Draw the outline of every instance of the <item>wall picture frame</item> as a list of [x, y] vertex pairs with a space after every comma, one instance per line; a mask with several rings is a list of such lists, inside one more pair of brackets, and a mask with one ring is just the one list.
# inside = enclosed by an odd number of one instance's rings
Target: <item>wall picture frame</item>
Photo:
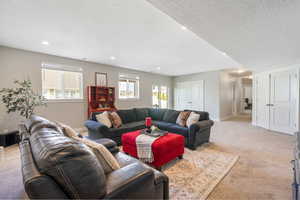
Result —
[[95, 86], [102, 86], [107, 87], [107, 73], [95, 72]]

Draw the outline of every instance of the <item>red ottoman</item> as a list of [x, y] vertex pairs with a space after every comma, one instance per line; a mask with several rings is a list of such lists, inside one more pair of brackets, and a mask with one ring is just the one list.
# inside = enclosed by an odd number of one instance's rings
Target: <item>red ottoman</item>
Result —
[[[184, 153], [184, 137], [180, 135], [171, 133], [168, 133], [168, 134], [159, 138], [152, 144], [152, 148], [154, 159], [154, 161], [150, 164], [160, 170], [161, 166], [174, 159], [177, 157], [181, 158]], [[122, 141], [123, 151], [128, 154], [138, 159], [137, 155], [136, 138], [140, 133], [141, 130], [137, 130], [139, 131], [130, 132], [122, 135]]]

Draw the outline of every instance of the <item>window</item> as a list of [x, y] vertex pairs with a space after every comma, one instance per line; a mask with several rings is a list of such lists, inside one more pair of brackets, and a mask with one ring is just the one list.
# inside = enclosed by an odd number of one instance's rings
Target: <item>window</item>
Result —
[[74, 67], [48, 64], [42, 64], [42, 89], [43, 95], [46, 99], [51, 100], [64, 100], [79, 99], [83, 99], [83, 78], [82, 69]]
[[135, 75], [121, 74], [119, 76], [119, 98], [122, 99], [138, 99], [139, 97], [139, 77]]
[[168, 88], [166, 86], [162, 86], [154, 85], [152, 87], [152, 104], [154, 108], [168, 108]]

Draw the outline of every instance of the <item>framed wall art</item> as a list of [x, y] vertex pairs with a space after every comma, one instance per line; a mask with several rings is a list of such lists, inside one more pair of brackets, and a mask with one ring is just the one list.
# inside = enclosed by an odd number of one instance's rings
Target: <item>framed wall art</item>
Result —
[[103, 73], [97, 72], [95, 74], [95, 86], [102, 86], [107, 87], [107, 73]]

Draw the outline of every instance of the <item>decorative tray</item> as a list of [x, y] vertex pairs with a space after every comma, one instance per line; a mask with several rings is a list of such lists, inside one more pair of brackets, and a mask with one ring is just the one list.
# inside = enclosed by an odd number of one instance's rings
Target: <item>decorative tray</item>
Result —
[[147, 129], [143, 129], [141, 132], [141, 134], [150, 135], [148, 136], [156, 137], [163, 136], [167, 134], [169, 132], [161, 130], [156, 130], [149, 132], [151, 133], [147, 132]]

